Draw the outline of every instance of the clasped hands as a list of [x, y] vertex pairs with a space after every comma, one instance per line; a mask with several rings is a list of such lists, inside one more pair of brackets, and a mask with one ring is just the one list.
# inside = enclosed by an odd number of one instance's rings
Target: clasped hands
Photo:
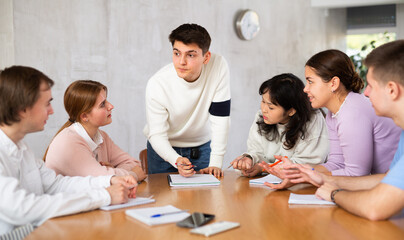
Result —
[[127, 175], [129, 176], [115, 176], [111, 177], [110, 182], [110, 186], [106, 188], [111, 198], [111, 205], [120, 204], [128, 202], [128, 198], [136, 198], [137, 182], [137, 180], [131, 175]]
[[[195, 174], [196, 172], [194, 169], [194, 165], [190, 162], [188, 158], [184, 157], [178, 157], [176, 161], [176, 165], [178, 169], [179, 174], [185, 177], [189, 177]], [[211, 174], [215, 176], [216, 178], [223, 177], [223, 173], [221, 169], [217, 167], [209, 167], [199, 170], [199, 173], [202, 174]]]

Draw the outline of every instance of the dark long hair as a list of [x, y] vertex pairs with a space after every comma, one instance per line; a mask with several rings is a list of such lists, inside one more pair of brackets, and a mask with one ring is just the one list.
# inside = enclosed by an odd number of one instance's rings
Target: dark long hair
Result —
[[279, 135], [276, 124], [265, 124], [262, 114], [257, 122], [259, 134], [266, 137], [267, 140], [272, 141], [281, 138], [285, 135], [284, 147], [287, 149], [293, 148], [299, 138], [304, 139], [306, 132], [306, 124], [311, 118], [314, 112], [311, 106], [307, 95], [303, 92], [304, 86], [303, 82], [293, 74], [287, 73], [278, 75], [264, 82], [259, 89], [259, 94], [262, 95], [269, 92], [271, 101], [274, 105], [282, 107], [285, 111], [287, 111], [293, 108], [296, 112], [289, 120], [285, 127], [285, 130], [280, 137]]

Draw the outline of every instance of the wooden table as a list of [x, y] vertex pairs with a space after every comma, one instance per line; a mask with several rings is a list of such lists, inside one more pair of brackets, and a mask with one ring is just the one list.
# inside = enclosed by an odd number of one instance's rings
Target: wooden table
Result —
[[[250, 187], [247, 178], [242, 177], [230, 170], [221, 181], [221, 185], [217, 187], [178, 189], [170, 189], [167, 182], [167, 174], [157, 174], [149, 175], [148, 179], [139, 185], [138, 196], [148, 196], [153, 195], [157, 202], [131, 208], [136, 208], [162, 206], [170, 204], [181, 209], [188, 209], [192, 212], [203, 212], [217, 215], [214, 221], [224, 220], [238, 222], [242, 225], [235, 229], [209, 237], [211, 239], [352, 239], [404, 239], [404, 216], [399, 216], [387, 221], [372, 222], [350, 214], [338, 207], [331, 206], [287, 205], [290, 192], [301, 194], [314, 194], [315, 188], [306, 184], [297, 185], [290, 190], [280, 191], [275, 191], [265, 187]], [[188, 229], [178, 227], [174, 224], [151, 226], [145, 224], [125, 215], [125, 209], [111, 211], [103, 211], [99, 210], [63, 217], [48, 220], [27, 237], [27, 239], [156, 239], [204, 239], [204, 236], [191, 234]]]

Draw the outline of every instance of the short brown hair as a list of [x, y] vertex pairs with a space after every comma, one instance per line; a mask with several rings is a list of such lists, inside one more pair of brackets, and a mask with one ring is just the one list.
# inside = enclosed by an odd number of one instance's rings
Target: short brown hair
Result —
[[318, 53], [313, 56], [306, 62], [306, 66], [313, 68], [317, 75], [321, 77], [324, 82], [328, 82], [334, 77], [338, 77], [347, 90], [359, 93], [364, 86], [364, 81], [361, 79], [356, 71], [352, 61], [350, 59], [346, 54], [339, 50], [334, 49], [330, 49]]
[[53, 86], [54, 81], [52, 80], [43, 73], [33, 68], [24, 66], [11, 66], [13, 67], [6, 68], [0, 72], [0, 125], [10, 125], [21, 120], [19, 115], [21, 111], [31, 107], [36, 103], [40, 95], [40, 86], [42, 82], [48, 84], [49, 88]]
[[378, 47], [368, 54], [364, 61], [365, 65], [369, 68], [373, 67], [373, 72], [378, 82], [386, 83], [389, 81], [394, 81], [404, 86], [404, 40], [398, 40], [391, 42], [387, 43]]
[[169, 40], [173, 46], [175, 41], [179, 41], [182, 42], [187, 45], [190, 44], [194, 43], [198, 45], [198, 47], [202, 49], [203, 54], [204, 54], [209, 51], [211, 40], [210, 36], [206, 29], [199, 25], [195, 24], [183, 24], [173, 30], [169, 36]]

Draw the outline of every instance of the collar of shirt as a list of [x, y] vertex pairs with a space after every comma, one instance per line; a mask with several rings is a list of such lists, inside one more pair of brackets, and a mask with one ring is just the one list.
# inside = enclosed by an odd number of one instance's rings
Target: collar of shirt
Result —
[[94, 152], [98, 147], [102, 142], [103, 144], [103, 138], [99, 131], [96, 133], [94, 141], [92, 140], [84, 128], [80, 123], [76, 122], [73, 125], [73, 126], [76, 131], [86, 142], [89, 146], [92, 151]]
[[0, 129], [0, 147], [5, 149], [6, 150], [5, 152], [11, 157], [16, 157], [18, 160], [21, 153], [27, 149], [27, 147], [23, 141], [21, 141], [16, 144]]
[[347, 95], [344, 100], [339, 109], [335, 114], [331, 113], [331, 117], [334, 118], [338, 117], [339, 112], [340, 112], [344, 105], [348, 97], [348, 95]]
[[277, 126], [277, 127], [279, 134], [282, 134], [286, 129], [286, 124], [282, 124], [278, 123]]

